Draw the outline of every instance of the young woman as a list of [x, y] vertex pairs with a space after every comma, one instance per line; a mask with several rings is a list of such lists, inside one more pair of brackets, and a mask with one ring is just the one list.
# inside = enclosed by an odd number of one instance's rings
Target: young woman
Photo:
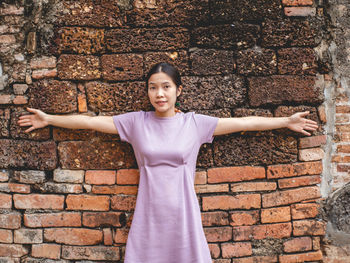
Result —
[[190, 112], [184, 113], [176, 110], [175, 103], [182, 90], [182, 85], [179, 73], [172, 65], [165, 63], [158, 63], [152, 67], [146, 79], [149, 100], [155, 111], [142, 111], [132, 112], [111, 116], [100, 116], [92, 117], [81, 115], [70, 115], [64, 116], [47, 114], [37, 109], [27, 108], [34, 114], [21, 116], [18, 122], [20, 126], [32, 126], [26, 132], [49, 125], [73, 129], [91, 129], [102, 132], [119, 134], [121, 140], [130, 143], [133, 147], [140, 174], [140, 178], [135, 210], [126, 245], [125, 258], [125, 263], [212, 263], [211, 256], [202, 225], [200, 209], [194, 187], [194, 183], [197, 157], [200, 147], [204, 143], [212, 143], [214, 135], [220, 135], [243, 131], [265, 130], [286, 127], [294, 131], [308, 135], [318, 127], [316, 122], [303, 118], [309, 112], [299, 112], [287, 117], [257, 117], [253, 116], [237, 118], [219, 118]]

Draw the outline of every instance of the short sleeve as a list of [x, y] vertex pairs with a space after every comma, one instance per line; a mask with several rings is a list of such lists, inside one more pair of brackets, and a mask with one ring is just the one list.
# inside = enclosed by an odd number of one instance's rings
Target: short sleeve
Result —
[[199, 135], [200, 144], [207, 143], [212, 143], [214, 137], [213, 135], [219, 119], [218, 117], [208, 116], [209, 115], [198, 114], [194, 113], [194, 119], [197, 127], [198, 137]]
[[125, 113], [117, 115], [112, 116], [114, 124], [117, 130], [121, 140], [126, 142], [131, 143], [133, 135], [132, 133], [134, 129], [134, 125], [138, 118], [140, 114], [140, 112], [127, 112], [129, 113]]

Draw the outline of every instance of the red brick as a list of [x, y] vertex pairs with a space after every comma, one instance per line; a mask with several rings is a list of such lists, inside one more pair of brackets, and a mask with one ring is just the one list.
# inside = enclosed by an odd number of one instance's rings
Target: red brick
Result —
[[0, 244], [0, 257], [13, 257], [18, 258], [28, 254], [28, 249], [23, 246], [24, 245], [12, 244]]
[[291, 252], [307, 251], [312, 249], [312, 241], [310, 237], [302, 237], [298, 238], [294, 238], [290, 240], [284, 242], [283, 245], [284, 252], [290, 253]]
[[136, 196], [132, 195], [127, 196], [121, 195], [116, 195], [111, 198], [111, 209], [116, 210], [118, 210], [131, 211], [135, 209], [136, 201]]
[[124, 214], [120, 212], [95, 212], [97, 213], [89, 212], [85, 212], [87, 213], [83, 213], [83, 225], [89, 227], [111, 226], [119, 227], [121, 226], [120, 219], [120, 217]]
[[279, 256], [279, 262], [282, 263], [297, 263], [313, 261], [322, 260], [322, 253], [321, 251], [317, 251], [315, 252], [311, 252], [298, 254], [282, 255]]
[[320, 146], [326, 144], [327, 136], [325, 135], [320, 135], [316, 136], [313, 136], [309, 137], [299, 138], [299, 148], [308, 148]]
[[283, 164], [268, 166], [267, 169], [267, 178], [270, 179], [289, 177], [299, 176], [304, 175], [310, 175], [321, 174], [323, 170], [323, 166], [321, 161], [317, 161], [313, 162], [306, 162], [290, 164]]
[[336, 124], [343, 124], [349, 122], [350, 118], [349, 119], [349, 115], [343, 114], [336, 114], [336, 121], [335, 119]]
[[0, 35], [0, 44], [14, 44], [16, 41], [16, 39], [14, 35]]
[[17, 209], [50, 209], [63, 210], [64, 202], [64, 196], [58, 195], [33, 194], [25, 195], [16, 194], [13, 196], [14, 202], [14, 204]]
[[117, 171], [116, 179], [117, 178], [116, 182], [118, 185], [121, 184], [139, 184], [139, 170], [137, 169], [121, 169]]
[[86, 210], [101, 211], [105, 211], [109, 210], [109, 197], [107, 196], [102, 196], [82, 195], [68, 195], [66, 201], [67, 206], [67, 210]]
[[242, 192], [263, 191], [267, 191], [276, 190], [277, 186], [275, 182], [248, 182], [246, 183], [241, 183], [231, 184], [231, 191], [234, 192]]
[[6, 171], [0, 171], [0, 182], [4, 182], [8, 181], [9, 177], [9, 173]]
[[3, 191], [9, 192], [26, 193], [30, 193], [30, 187], [29, 185], [14, 183], [0, 183], [0, 189]]
[[28, 97], [26, 96], [19, 95], [15, 96], [13, 100], [13, 104], [19, 105], [20, 104], [27, 104], [28, 102]]
[[[252, 257], [248, 257], [242, 258], [232, 259], [232, 263], [274, 263], [278, 262], [277, 256], [256, 256]], [[231, 263], [230, 261], [229, 263]]]
[[322, 160], [324, 157], [324, 150], [320, 148], [310, 148], [308, 149], [303, 149], [299, 150], [298, 155], [298, 159], [301, 161], [311, 161]]
[[33, 244], [32, 246], [31, 255], [32, 257], [43, 258], [56, 259], [60, 259], [60, 255], [61, 245], [53, 244]]
[[252, 255], [252, 246], [250, 242], [238, 242], [234, 243], [222, 243], [221, 246], [222, 252], [222, 256], [223, 258], [242, 257]]
[[117, 228], [115, 232], [114, 241], [116, 243], [126, 244], [129, 231], [129, 228]]
[[50, 228], [44, 230], [44, 235], [45, 241], [52, 242], [61, 243], [71, 245], [90, 245], [99, 244], [103, 239], [102, 231], [98, 230], [91, 229], [75, 228]]
[[219, 244], [213, 243], [209, 243], [211, 244], [208, 244], [212, 259], [213, 258], [218, 258], [220, 255], [220, 248]]
[[12, 102], [12, 95], [2, 94], [0, 96], [0, 104], [11, 104]]
[[313, 0], [282, 0], [282, 4], [284, 5], [291, 6], [304, 6], [311, 5], [313, 4]]
[[207, 172], [205, 171], [196, 171], [195, 175], [195, 179], [194, 183], [195, 185], [202, 184], [207, 184]]
[[136, 195], [138, 190], [138, 187], [136, 186], [127, 186], [113, 185], [111, 186], [93, 186], [92, 189], [92, 193], [99, 194], [119, 194]]
[[230, 222], [230, 225], [234, 226], [253, 225], [258, 223], [259, 219], [259, 211], [255, 210], [256, 211], [242, 211], [230, 212], [230, 218], [232, 222]]
[[65, 227], [69, 226], [72, 227], [76, 226], [77, 227], [81, 226], [81, 215], [80, 213], [72, 212], [63, 212], [61, 213], [46, 213], [28, 214], [24, 214], [23, 219], [24, 217], [24, 225], [27, 227]]
[[344, 124], [342, 125], [335, 125], [336, 129], [337, 132], [341, 133], [345, 133], [350, 132], [350, 125], [348, 124]]
[[215, 212], [207, 212], [201, 213], [202, 225], [205, 226], [212, 226], [229, 225], [228, 214], [227, 212], [219, 211]]
[[348, 153], [350, 153], [350, 145], [337, 145], [337, 152]]
[[89, 184], [98, 184], [96, 185], [103, 184], [115, 184], [116, 178], [116, 173], [115, 171], [103, 170], [87, 170], [85, 174], [85, 182]]
[[346, 105], [337, 105], [336, 108], [336, 113], [350, 113], [350, 106]]
[[195, 191], [197, 194], [202, 193], [207, 193], [224, 192], [229, 192], [229, 185], [227, 184], [207, 184], [203, 185], [195, 185]]
[[232, 227], [228, 226], [229, 227], [213, 227], [207, 228], [209, 227], [204, 227], [204, 231], [206, 238], [208, 242], [220, 242], [232, 240]]
[[202, 204], [204, 212], [205, 211], [215, 209], [227, 210], [236, 209], [243, 209], [260, 208], [261, 204], [261, 198], [260, 194], [240, 194], [242, 195], [237, 195], [233, 196], [229, 195], [205, 196], [203, 198]]
[[31, 69], [42, 69], [55, 68], [56, 66], [56, 57], [52, 56], [50, 57], [42, 56], [44, 57], [36, 58], [35, 58], [30, 61], [30, 65]]
[[13, 212], [6, 214], [0, 214], [0, 228], [11, 229], [17, 229], [21, 227], [21, 214]]
[[77, 96], [78, 102], [78, 109], [80, 113], [83, 112], [87, 112], [87, 106], [86, 95], [84, 94], [78, 94], [78, 98]]
[[285, 15], [288, 16], [303, 16], [301, 17], [310, 16], [315, 16], [316, 12], [316, 8], [310, 7], [285, 7], [284, 10]]
[[263, 207], [270, 207], [296, 203], [304, 200], [313, 199], [320, 197], [320, 191], [318, 187], [314, 186], [315, 187], [306, 187], [288, 190], [283, 191], [279, 191], [271, 193], [263, 194], [262, 197], [262, 203]]
[[308, 235], [324, 235], [325, 233], [325, 225], [323, 222], [314, 220], [300, 220], [296, 221], [293, 221], [293, 235], [297, 236]]
[[[334, 156], [333, 156], [331, 161], [333, 162], [340, 163], [346, 163], [350, 162], [350, 156], [344, 156], [336, 155]], [[349, 137], [349, 142], [350, 140], [350, 135]], [[344, 141], [343, 139], [342, 141]]]
[[244, 181], [249, 180], [260, 179], [265, 178], [265, 169], [266, 168], [262, 167], [240, 166], [242, 167], [230, 167], [214, 168], [208, 169], [207, 174], [208, 172], [208, 183], [234, 182]]
[[120, 249], [119, 247], [107, 246], [90, 246], [86, 247], [80, 246], [62, 246], [62, 254], [61, 258], [66, 259], [77, 260], [84, 259], [89, 260], [118, 261], [120, 258]]
[[320, 183], [321, 182], [321, 178], [320, 175], [315, 175], [311, 176], [305, 176], [294, 178], [286, 179], [282, 179], [278, 180], [279, 189], [280, 188], [288, 188], [304, 186], [311, 185], [315, 185]]
[[319, 250], [321, 249], [320, 238], [320, 237], [315, 236], [313, 237], [312, 238], [312, 244], [313, 250]]
[[0, 243], [13, 243], [13, 237], [12, 232], [13, 231], [9, 230], [0, 229]]
[[30, 229], [20, 228], [22, 229], [14, 230], [14, 243], [23, 243], [27, 244], [38, 243], [42, 243], [43, 241], [42, 236], [42, 229]]
[[12, 195], [6, 194], [4, 194], [0, 193], [0, 208], [12, 208]]
[[35, 79], [52, 78], [57, 76], [57, 69], [40, 69], [32, 71], [32, 78]]
[[233, 227], [233, 240], [235, 241], [250, 240], [254, 239], [258, 240], [268, 238], [280, 238], [289, 237], [291, 236], [292, 228], [291, 223], [279, 223], [275, 224], [258, 225], [250, 226], [241, 226]]
[[113, 239], [112, 232], [110, 228], [104, 228], [103, 231], [103, 239], [104, 245], [112, 245], [113, 243]]
[[286, 207], [279, 207], [267, 209], [262, 209], [261, 212], [261, 222], [264, 223], [269, 223], [286, 222], [291, 221], [290, 207], [288, 206]]

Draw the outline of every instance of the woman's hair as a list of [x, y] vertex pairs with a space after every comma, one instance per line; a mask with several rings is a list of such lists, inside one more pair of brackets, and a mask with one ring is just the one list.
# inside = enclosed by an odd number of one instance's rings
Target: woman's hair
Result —
[[151, 76], [156, 73], [162, 72], [168, 75], [172, 80], [175, 84], [177, 89], [182, 84], [180, 75], [177, 69], [171, 64], [165, 62], [161, 62], [152, 66], [152, 67], [148, 73], [146, 79], [146, 86], [148, 91], [148, 82]]

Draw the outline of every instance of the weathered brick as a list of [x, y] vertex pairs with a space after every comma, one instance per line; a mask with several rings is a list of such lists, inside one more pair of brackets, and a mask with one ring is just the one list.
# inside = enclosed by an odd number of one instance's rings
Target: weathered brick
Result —
[[260, 179], [265, 178], [265, 168], [263, 167], [241, 166], [243, 167], [232, 167], [212, 168], [207, 170], [208, 178], [208, 183], [212, 183], [233, 182], [238, 182], [242, 181]]
[[314, 162], [307, 162], [288, 164], [281, 164], [269, 166], [267, 168], [267, 178], [270, 179], [282, 178], [287, 177], [291, 177], [303, 175], [308, 175], [321, 174], [323, 170], [323, 166], [321, 161], [316, 161]]
[[229, 224], [228, 215], [226, 212], [220, 211], [216, 211], [214, 212], [207, 212], [201, 213], [201, 217], [203, 226], [214, 226], [227, 225]]
[[77, 96], [78, 102], [78, 110], [80, 113], [83, 112], [87, 112], [87, 108], [86, 95], [84, 94], [78, 94], [78, 98]]
[[252, 182], [250, 183], [241, 183], [231, 184], [231, 186], [230, 188], [232, 192], [241, 192], [264, 191], [269, 191], [276, 190], [277, 186], [277, 184], [273, 182]]
[[88, 107], [88, 108], [93, 110], [96, 111], [110, 111], [115, 109], [115, 105], [116, 103], [115, 98], [116, 86], [112, 84], [100, 82], [88, 82], [86, 85], [87, 94], [87, 98], [89, 102]]
[[282, 238], [289, 237], [291, 236], [292, 228], [291, 223], [279, 223], [275, 224], [260, 225], [248, 226], [239, 226], [233, 227], [233, 240], [236, 241], [250, 240], [254, 239], [258, 240], [268, 238]]
[[320, 146], [326, 144], [327, 136], [325, 135], [320, 135], [316, 136], [313, 136], [309, 137], [299, 138], [299, 148], [303, 149], [304, 148], [308, 148]]
[[3, 171], [0, 171], [0, 182], [5, 182], [9, 180], [9, 172], [5, 170], [1, 170]]
[[59, 141], [57, 142], [66, 141], [76, 141], [74, 140], [81, 141], [85, 140], [87, 141], [92, 140], [96, 135], [97, 134], [95, 130], [87, 129], [71, 129], [65, 128], [53, 127], [53, 137], [54, 141]]
[[282, 0], [282, 4], [284, 5], [291, 6], [298, 6], [311, 5], [313, 4], [313, 0]]
[[60, 255], [61, 245], [53, 244], [33, 244], [32, 246], [31, 255], [32, 257], [43, 258], [56, 259], [60, 259]]
[[0, 97], [0, 104], [11, 104], [12, 102], [13, 96], [8, 94], [1, 94]]
[[103, 55], [101, 58], [101, 62], [103, 78], [107, 80], [117, 81], [141, 79], [143, 75], [143, 56], [138, 54], [114, 54], [112, 55]]
[[54, 68], [56, 67], [56, 63], [57, 61], [56, 57], [52, 56], [51, 57], [45, 56], [41, 56], [43, 57], [34, 58], [30, 61], [30, 65], [31, 69], [43, 69]]
[[100, 68], [100, 62], [98, 57], [90, 55], [72, 55], [64, 54], [59, 57], [57, 65], [58, 76], [60, 79], [77, 80], [88, 80], [99, 79], [101, 75]]
[[337, 152], [340, 153], [350, 153], [350, 145], [337, 145]]
[[11, 229], [17, 229], [21, 227], [21, 214], [20, 214], [16, 212], [10, 212], [6, 214], [0, 214], [0, 228]]
[[31, 244], [36, 243], [41, 243], [43, 242], [42, 235], [42, 230], [40, 229], [28, 229], [20, 228], [22, 229], [14, 230], [14, 242], [17, 243]]
[[251, 48], [253, 49], [249, 49], [238, 51], [237, 56], [237, 73], [245, 75], [271, 75], [277, 73], [277, 57], [275, 51], [268, 49], [257, 49]]
[[315, 16], [316, 14], [316, 8], [312, 7], [285, 7], [284, 10], [285, 15], [288, 16], [299, 16], [303, 17], [308, 16]]
[[317, 22], [310, 23], [308, 20], [302, 19], [298, 20], [289, 18], [287, 19], [282, 19], [278, 20], [266, 19], [262, 24], [262, 41], [261, 45], [264, 47], [293, 46], [314, 46], [318, 44], [320, 40], [320, 36], [319, 34], [320, 28], [320, 24]]
[[18, 105], [23, 104], [27, 104], [28, 102], [28, 97], [26, 96], [18, 95], [20, 96], [15, 96], [13, 100], [13, 104]]
[[[255, 25], [238, 22], [234, 22], [230, 24], [218, 25], [212, 25], [204, 27], [200, 27], [194, 28], [192, 32], [193, 42], [196, 46], [201, 47], [215, 48], [224, 49], [228, 49], [235, 48], [244, 49], [252, 47], [256, 44], [257, 40], [260, 36], [260, 29], [258, 25]], [[240, 33], [245, 31], [245, 34]]]
[[21, 171], [14, 171], [14, 175], [13, 178], [18, 181], [22, 183], [29, 184], [37, 184], [45, 182], [46, 178], [45, 172], [44, 171], [32, 170], [23, 170]]
[[232, 239], [232, 227], [228, 226], [229, 227], [213, 227], [207, 228], [209, 227], [204, 227], [204, 231], [206, 238], [208, 242], [219, 242], [228, 241]]
[[77, 141], [73, 142], [61, 142], [58, 146], [58, 152], [60, 159], [60, 164], [63, 169], [106, 169], [129, 168], [134, 165], [136, 161], [132, 151], [131, 146], [125, 143], [105, 142], [100, 142], [97, 144], [92, 141]]
[[[0, 138], [3, 137], [9, 137], [10, 134], [8, 128], [10, 121], [10, 109], [0, 109]], [[1, 171], [0, 173], [1, 175]]]
[[319, 148], [311, 148], [307, 149], [300, 149], [298, 155], [298, 157], [300, 161], [311, 161], [322, 160], [325, 154], [323, 149]]
[[117, 228], [115, 231], [114, 239], [114, 243], [126, 244], [128, 236], [129, 230], [129, 228]]
[[261, 212], [261, 223], [271, 223], [286, 222], [291, 221], [291, 217], [290, 208], [289, 206], [285, 207], [279, 207], [266, 209], [262, 209]]
[[0, 183], [0, 191], [2, 192], [6, 192], [11, 193], [9, 192], [24, 193], [30, 193], [30, 187], [29, 185], [13, 183]]
[[52, 242], [61, 243], [69, 245], [93, 245], [97, 244], [101, 242], [103, 237], [102, 232], [103, 231], [91, 229], [77, 228], [50, 228], [44, 230], [44, 237], [45, 241]]
[[111, 209], [113, 210], [132, 211], [135, 209], [136, 203], [136, 196], [134, 195], [127, 195], [129, 196], [123, 195], [116, 195], [111, 197]]
[[92, 188], [92, 193], [99, 194], [119, 194], [136, 195], [138, 190], [138, 187], [136, 186], [119, 186], [121, 185], [104, 186], [94, 185]]
[[110, 228], [104, 228], [103, 231], [103, 239], [104, 239], [103, 241], [104, 245], [112, 245], [113, 243], [113, 239], [112, 232]]
[[139, 182], [139, 176], [140, 178], [139, 170], [137, 169], [121, 169], [117, 170], [116, 178], [116, 182], [118, 185], [129, 184], [138, 184]]
[[234, 72], [235, 67], [234, 56], [233, 51], [226, 50], [206, 49], [201, 49], [195, 48], [190, 51], [190, 57], [192, 68], [193, 74], [198, 75], [204, 75], [225, 74], [229, 74]]
[[96, 213], [90, 212], [86, 212], [84, 213], [83, 214], [83, 225], [89, 227], [111, 226], [118, 227], [122, 226], [120, 221], [126, 220], [125, 219], [125, 214], [120, 212], [100, 212]]
[[85, 182], [89, 184], [98, 184], [96, 185], [103, 184], [115, 184], [116, 180], [116, 172], [112, 170], [111, 171], [107, 170], [89, 170], [85, 172]]
[[226, 210], [237, 209], [243, 209], [260, 208], [261, 203], [260, 205], [261, 199], [260, 194], [243, 194], [239, 195], [234, 195], [236, 196], [227, 195], [205, 196], [204, 195], [202, 201], [203, 211], [206, 211], [216, 209]]
[[[178, 69], [180, 74], [182, 75], [190, 72], [189, 60], [189, 56], [187, 51], [183, 50], [176, 50], [178, 51], [158, 52], [145, 52], [143, 55], [144, 61], [143, 59], [144, 67], [144, 74], [147, 74], [156, 61], [163, 61], [172, 64]], [[191, 66], [194, 67], [194, 65]], [[193, 61], [192, 64], [194, 63]]]
[[258, 223], [259, 221], [259, 211], [255, 210], [250, 210], [252, 211], [240, 211], [230, 212], [230, 225], [235, 226], [253, 225]]
[[335, 108], [336, 112], [334, 113], [350, 113], [350, 106], [346, 105], [337, 105]]
[[207, 193], [224, 192], [228, 192], [229, 190], [229, 185], [227, 184], [207, 184], [205, 185], [195, 185], [195, 191], [197, 194], [202, 193]]
[[[219, 244], [215, 243], [212, 243], [208, 244], [211, 256], [213, 259], [216, 258], [218, 258], [220, 255], [220, 248]], [[214, 260], [213, 262], [215, 262]]]
[[64, 202], [64, 196], [60, 195], [52, 195], [36, 194], [22, 195], [18, 194], [14, 194], [13, 196], [14, 204], [15, 208], [20, 209], [48, 209], [63, 210]]
[[0, 257], [10, 257], [19, 258], [27, 254], [28, 254], [28, 249], [22, 245], [16, 244], [0, 244]]
[[32, 73], [32, 78], [37, 80], [47, 78], [53, 78], [57, 76], [57, 69], [39, 69], [37, 70], [33, 70]]
[[24, 13], [24, 7], [20, 6], [12, 5], [4, 3], [2, 3], [2, 7], [0, 9], [0, 15], [23, 15]]
[[79, 259], [85, 260], [83, 259], [90, 260], [119, 260], [120, 258], [120, 254], [119, 247], [107, 246], [64, 246], [66, 245], [62, 246], [62, 258], [64, 259], [81, 260]]
[[15, 94], [20, 95], [21, 95], [25, 94], [28, 88], [28, 85], [26, 84], [13, 84], [13, 89]]
[[313, 49], [307, 48], [284, 48], [278, 50], [278, 70], [280, 74], [291, 74], [295, 75], [302, 74], [311, 74], [313, 75], [317, 73], [318, 68], [316, 55]]
[[68, 212], [63, 212], [61, 213], [52, 213], [24, 214], [23, 216], [24, 222], [24, 226], [29, 227], [41, 228], [50, 227], [78, 227], [82, 225], [81, 222], [81, 215], [80, 213]]
[[52, 182], [45, 182], [47, 183], [39, 184], [41, 185], [37, 184], [32, 186], [34, 191], [44, 193], [81, 193], [83, 192], [82, 187], [82, 185], [74, 184], [60, 184]]
[[207, 172], [205, 171], [196, 171], [195, 175], [195, 179], [194, 184], [197, 185], [202, 184], [206, 184], [207, 182]]
[[105, 38], [108, 51], [121, 53], [119, 52], [149, 51], [165, 51], [172, 50], [185, 49], [189, 47], [190, 36], [188, 29], [181, 27], [164, 27], [160, 29], [158, 28], [147, 28], [125, 29], [116, 29], [106, 30], [105, 34]]
[[[258, 256], [248, 257], [233, 259], [232, 258], [232, 263], [275, 263], [278, 262], [278, 259], [276, 255], [272, 256]], [[227, 263], [231, 263], [231, 262], [229, 262]]]
[[222, 243], [221, 246], [222, 252], [222, 256], [223, 258], [242, 257], [252, 255], [252, 246], [250, 242], [237, 242], [233, 243]]
[[31, 86], [30, 86], [28, 94], [29, 98], [29, 106], [33, 108], [38, 108], [42, 110], [47, 113], [68, 113], [76, 111], [77, 107], [76, 97], [77, 95], [76, 85], [71, 82], [65, 81], [52, 80], [44, 80], [36, 82]]
[[53, 179], [55, 182], [64, 183], [82, 183], [84, 180], [84, 170], [71, 170], [59, 169], [55, 169], [53, 172]]
[[[13, 235], [11, 230], [8, 230], [0, 229], [0, 243], [13, 243]], [[1, 263], [1, 258], [0, 261]]]
[[0, 35], [0, 44], [12, 44], [16, 43], [16, 40], [15, 35]]
[[281, 104], [286, 102], [286, 101], [300, 104], [303, 103], [321, 103], [323, 99], [323, 95], [320, 87], [316, 85], [316, 77], [312, 76], [282, 75], [271, 75], [273, 76], [261, 77], [248, 77], [249, 86], [248, 93], [250, 104], [252, 106], [259, 106], [269, 104]]
[[311, 185], [315, 185], [321, 183], [321, 179], [320, 175], [315, 175], [311, 176], [302, 176], [297, 178], [283, 179], [278, 180], [279, 189], [280, 188], [288, 188], [304, 186]]
[[0, 208], [12, 208], [12, 195], [8, 194], [4, 194], [0, 193]]
[[85, 194], [83, 195], [68, 195], [66, 199], [67, 209], [68, 210], [86, 210], [101, 211], [105, 211], [109, 210], [109, 197], [107, 196], [94, 196]]
[[281, 255], [279, 257], [279, 262], [284, 263], [296, 263], [310, 261], [315, 261], [322, 260], [322, 253], [319, 249], [319, 251], [303, 253], [299, 254]]
[[301, 237], [299, 238], [294, 238], [283, 243], [283, 248], [284, 252], [290, 253], [291, 252], [307, 251], [312, 249], [312, 241], [310, 237]]
[[57, 49], [58, 53], [62, 53], [66, 52], [70, 53], [87, 54], [103, 53], [105, 48], [104, 37], [104, 29], [91, 28], [85, 27], [63, 27], [58, 30], [57, 35]]
[[324, 222], [320, 221], [312, 220], [296, 220], [298, 221], [293, 221], [293, 235], [297, 236], [310, 235], [325, 235], [325, 226]]
[[263, 194], [262, 197], [262, 206], [265, 207], [270, 207], [283, 205], [295, 203], [305, 200], [312, 199], [320, 197], [320, 192], [319, 187], [315, 186], [311, 187], [306, 187], [288, 190], [282, 191], [278, 191], [271, 193]]

